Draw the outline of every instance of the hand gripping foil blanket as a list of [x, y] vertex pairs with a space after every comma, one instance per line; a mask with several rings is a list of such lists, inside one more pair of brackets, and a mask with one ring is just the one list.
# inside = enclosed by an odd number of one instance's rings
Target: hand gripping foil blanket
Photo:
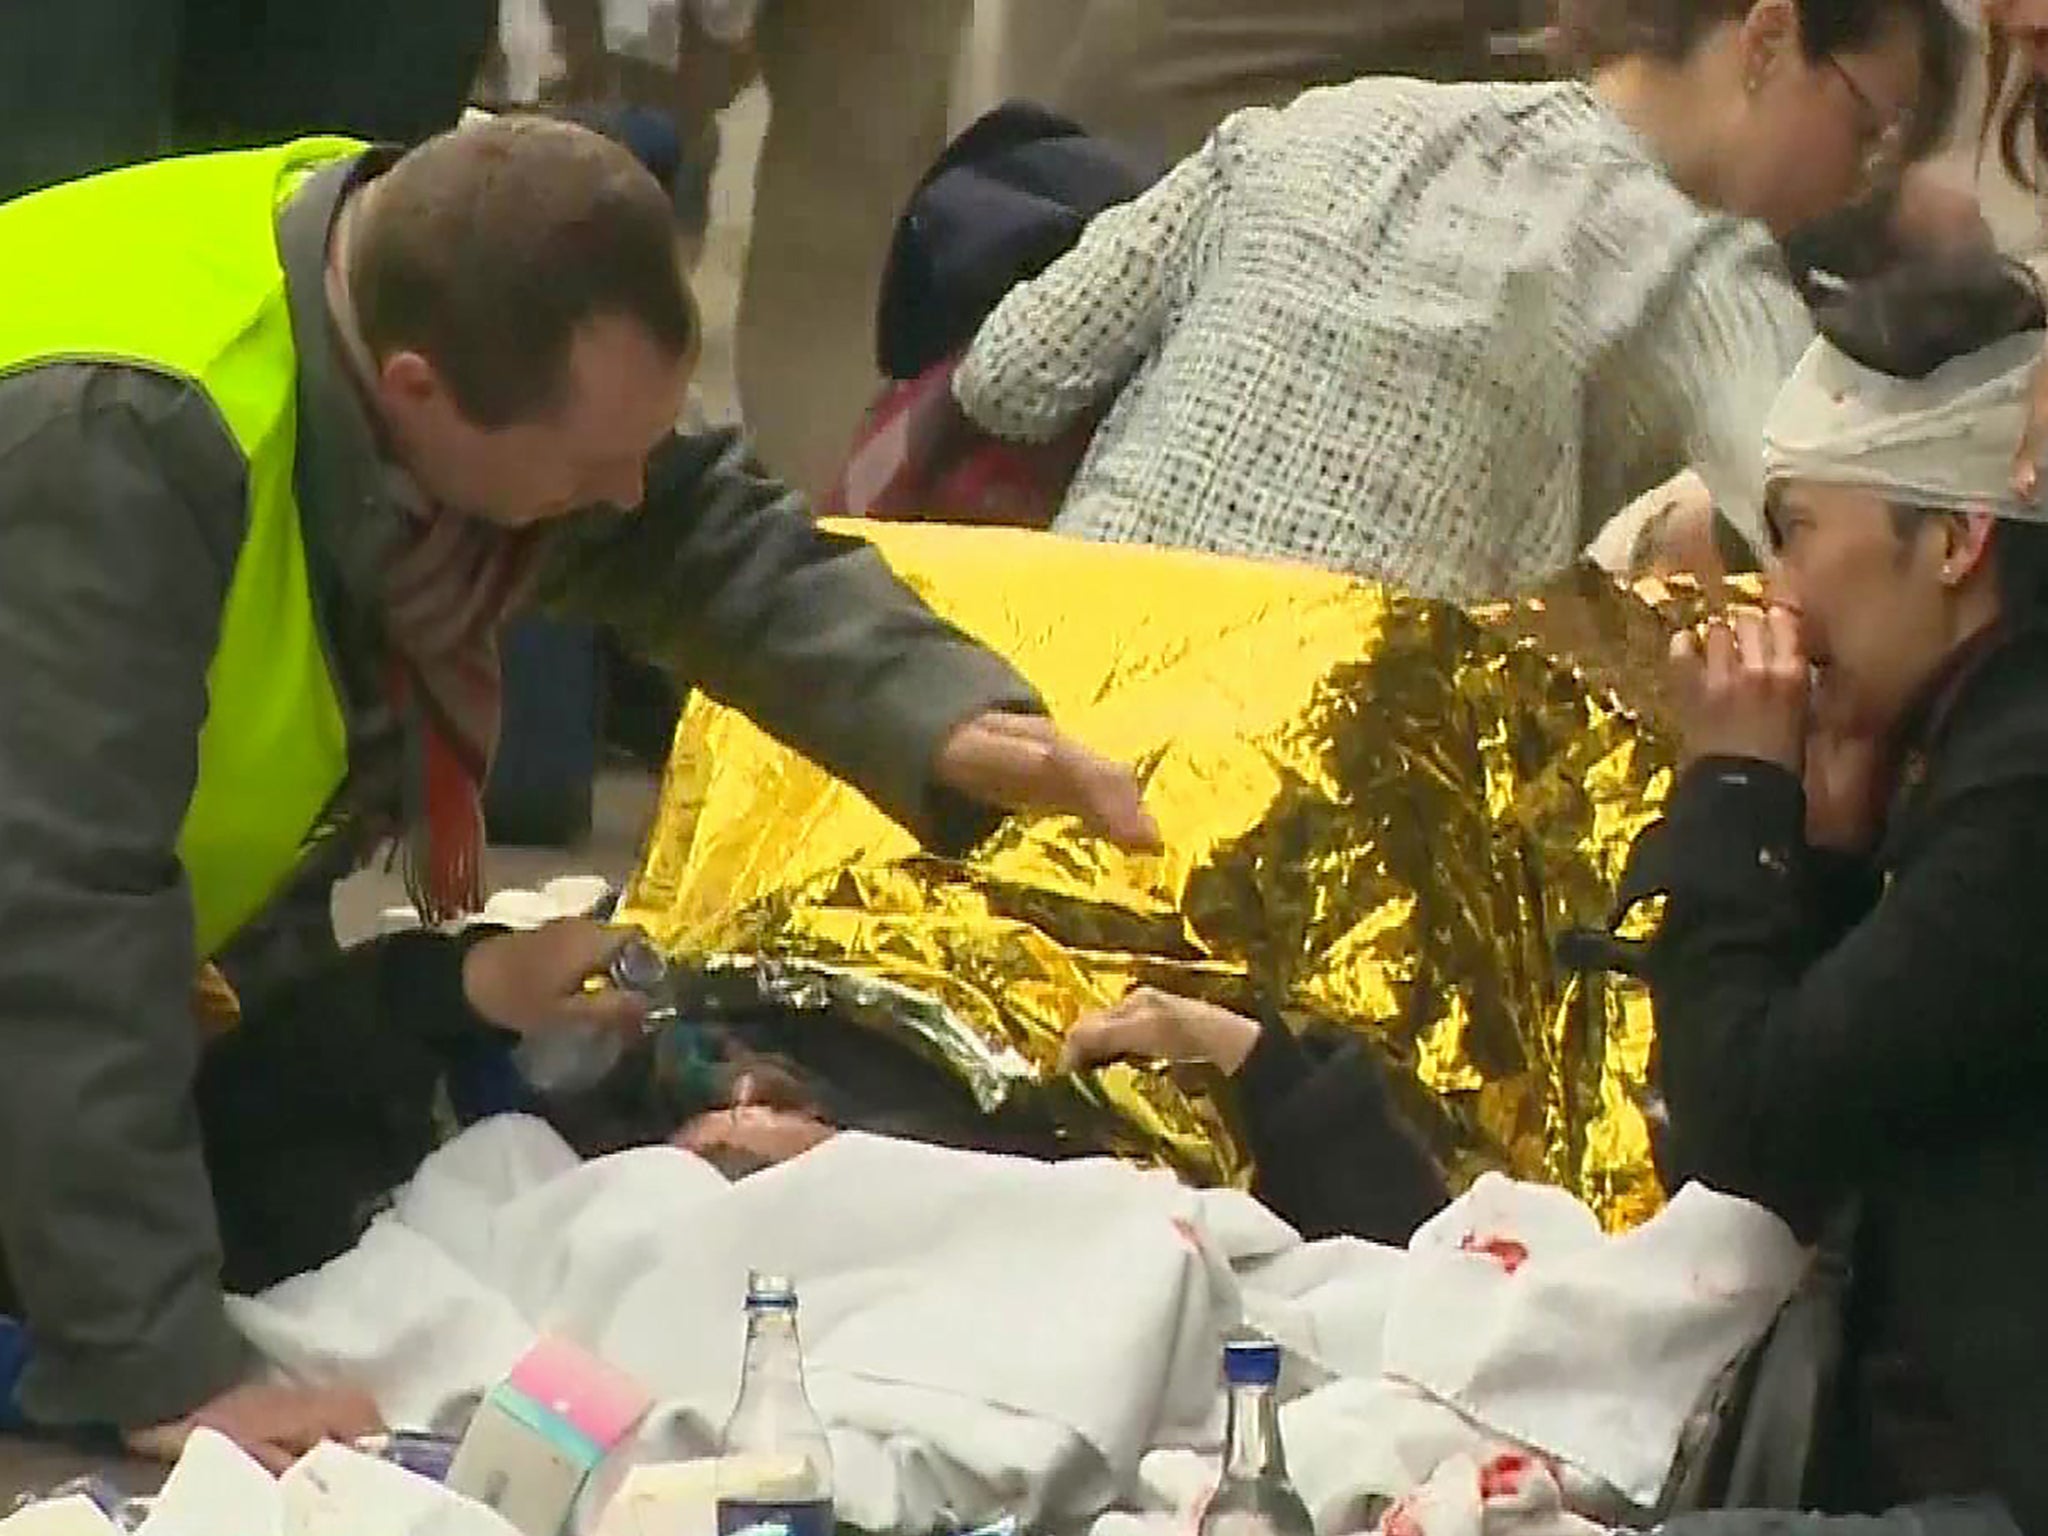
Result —
[[963, 1079], [986, 1110], [1030, 1094], [1080, 1143], [1169, 1166], [1197, 1182], [1245, 1182], [1251, 1173], [1226, 1086], [1181, 1068], [1128, 1064], [1068, 1077], [1056, 1069], [1063, 1030], [1142, 984], [1354, 1030], [1395, 1065], [1408, 1109], [1458, 1184], [1492, 1168], [1570, 1188], [1617, 1228], [1645, 1218], [1659, 1202], [1645, 1119], [1652, 1024], [1647, 994], [1630, 981], [1567, 975], [1554, 952], [1566, 930], [1602, 923], [1631, 840], [1660, 811], [1675, 760], [1661, 669], [1669, 635], [1715, 595], [1668, 588], [1624, 589], [1587, 567], [1533, 597], [1467, 610], [1317, 570], [999, 529], [852, 523], [938, 612], [1018, 664], [1064, 729], [1098, 751], [1136, 766], [1167, 843], [1162, 856], [1124, 854], [1061, 818], [1014, 817], [963, 860], [932, 857], [862, 797], [725, 707], [694, 697], [680, 721], [651, 839], [619, 913], [709, 986], [818, 1012], [820, 1028], [876, 1028], [926, 1053]]

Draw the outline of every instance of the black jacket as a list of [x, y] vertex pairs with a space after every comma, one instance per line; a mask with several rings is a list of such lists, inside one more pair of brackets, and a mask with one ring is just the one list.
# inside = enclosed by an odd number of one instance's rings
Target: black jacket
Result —
[[1681, 775], [1662, 821], [1639, 842], [1623, 880], [1627, 895], [1668, 897], [1659, 931], [1636, 965], [1652, 986], [1659, 1034], [1658, 1077], [1671, 1116], [1664, 1156], [1670, 1183], [1693, 1179], [1768, 1206], [1810, 1237], [1832, 1211], [1857, 1201], [1864, 1217], [1853, 1293], [1844, 1503], [1879, 1505], [1947, 1495], [2000, 1494], [2026, 1531], [2048, 1534], [2048, 1319], [2039, 1277], [2048, 1252], [2048, 1122], [2035, 1097], [2048, 1054], [2048, 633], [2036, 628], [1977, 647], [1917, 713], [1882, 848], [1869, 868], [1847, 866], [1804, 845], [1802, 785], [1784, 769], [1748, 760], [1705, 759]]
[[1442, 1173], [1396, 1103], [1386, 1069], [1363, 1041], [1335, 1026], [1313, 1025], [1299, 1035], [1269, 1017], [1258, 1043], [1236, 1078], [1237, 1104], [1257, 1170], [1253, 1193], [1309, 1239], [1349, 1235], [1400, 1247], [1451, 1199]]
[[968, 127], [949, 145], [916, 188], [896, 228], [881, 285], [877, 318], [877, 363], [886, 378], [909, 381], [967, 346], [994, 307], [1013, 287], [1039, 275], [1072, 247], [1093, 217], [1108, 208], [1133, 199], [1154, 183], [1168, 167], [1089, 134], [1076, 123], [1027, 102], [1001, 105]]

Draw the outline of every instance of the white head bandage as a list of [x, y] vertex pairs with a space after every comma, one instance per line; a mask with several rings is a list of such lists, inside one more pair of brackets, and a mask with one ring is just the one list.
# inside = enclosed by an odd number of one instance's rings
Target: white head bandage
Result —
[[2028, 331], [1955, 359], [1920, 379], [1898, 379], [1863, 367], [1823, 338], [1813, 342], [1775, 402], [1764, 431], [1766, 487], [1795, 480], [1868, 489], [1900, 504], [1950, 511], [1983, 511], [2018, 520], [2048, 523], [2048, 503], [2019, 501], [2012, 492], [2013, 466], [2028, 420], [2033, 378], [2043, 359], [2042, 333]]

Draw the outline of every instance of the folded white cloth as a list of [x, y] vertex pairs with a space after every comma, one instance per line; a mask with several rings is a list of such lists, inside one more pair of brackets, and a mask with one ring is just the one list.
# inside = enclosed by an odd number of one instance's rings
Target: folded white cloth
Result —
[[1462, 1453], [1445, 1462], [1423, 1486], [1397, 1503], [1379, 1522], [1380, 1536], [1593, 1536], [1607, 1528], [1570, 1511], [1554, 1468], [1536, 1457], [1504, 1450], [1482, 1460]]
[[[137, 1536], [409, 1536], [520, 1536], [494, 1512], [401, 1469], [331, 1443], [316, 1448], [278, 1479], [222, 1436], [205, 1429], [194, 1432]], [[120, 1536], [120, 1528], [85, 1497], [33, 1505], [0, 1522], [0, 1536]]]
[[76, 1495], [34, 1503], [0, 1521], [0, 1536], [121, 1536], [119, 1529], [88, 1496]]
[[[1457, 1454], [1483, 1457], [1504, 1442], [1533, 1446], [1634, 1496], [1661, 1479], [1685, 1415], [1765, 1324], [1797, 1271], [1797, 1248], [1769, 1216], [1707, 1194], [1685, 1196], [1641, 1232], [1611, 1240], [1558, 1192], [1485, 1180], [1401, 1252], [1350, 1241], [1308, 1245], [1245, 1195], [1187, 1190], [1165, 1175], [1100, 1161], [1048, 1165], [852, 1135], [734, 1185], [689, 1154], [660, 1146], [583, 1164], [539, 1122], [508, 1118], [478, 1126], [437, 1154], [351, 1254], [233, 1309], [250, 1338], [292, 1375], [361, 1383], [395, 1425], [416, 1426], [501, 1376], [543, 1329], [565, 1336], [635, 1373], [662, 1400], [641, 1455], [683, 1461], [710, 1451], [738, 1383], [746, 1271], [767, 1266], [797, 1278], [810, 1391], [832, 1435], [836, 1497], [846, 1518], [874, 1531], [961, 1528], [1012, 1514], [1034, 1528], [1076, 1529], [1104, 1512], [1183, 1516], [1200, 1501], [1220, 1436], [1219, 1341], [1249, 1318], [1289, 1349], [1282, 1423], [1297, 1482], [1323, 1530], [1355, 1530], [1366, 1501], [1409, 1493]], [[1528, 1250], [1511, 1276], [1500, 1259]]]
[[239, 1322], [265, 1352], [295, 1374], [361, 1382], [396, 1424], [428, 1422], [449, 1399], [493, 1381], [543, 1328], [578, 1342], [634, 1372], [668, 1403], [647, 1453], [673, 1460], [707, 1451], [733, 1400], [742, 1346], [741, 1306], [748, 1269], [768, 1266], [797, 1278], [810, 1391], [832, 1430], [838, 1500], [847, 1518], [871, 1529], [932, 1529], [1014, 1513], [1034, 1523], [1085, 1518], [1116, 1501], [1151, 1443], [1213, 1434], [1220, 1338], [1242, 1313], [1227, 1257], [1203, 1233], [1211, 1206], [1270, 1251], [1292, 1235], [1243, 1196], [1203, 1197], [1165, 1177], [1106, 1162], [1047, 1165], [843, 1134], [799, 1160], [732, 1185], [691, 1155], [660, 1146], [582, 1165], [537, 1121], [504, 1119], [477, 1127], [439, 1153], [351, 1254], [235, 1309]]
[[1689, 1422], [1709, 1389], [1765, 1331], [1795, 1288], [1810, 1258], [1787, 1227], [1764, 1209], [1693, 1184], [1643, 1227], [1608, 1237], [1583, 1205], [1562, 1192], [1488, 1176], [1416, 1234], [1388, 1314], [1384, 1369], [1504, 1439], [1559, 1457], [1644, 1508], [1655, 1503]]

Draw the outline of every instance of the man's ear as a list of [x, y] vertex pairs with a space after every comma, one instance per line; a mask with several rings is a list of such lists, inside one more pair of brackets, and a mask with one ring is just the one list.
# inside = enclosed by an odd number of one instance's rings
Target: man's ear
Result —
[[415, 408], [427, 405], [445, 396], [446, 388], [437, 370], [426, 357], [416, 351], [400, 350], [388, 355], [377, 367], [377, 386], [380, 397], [388, 404], [401, 404]]

